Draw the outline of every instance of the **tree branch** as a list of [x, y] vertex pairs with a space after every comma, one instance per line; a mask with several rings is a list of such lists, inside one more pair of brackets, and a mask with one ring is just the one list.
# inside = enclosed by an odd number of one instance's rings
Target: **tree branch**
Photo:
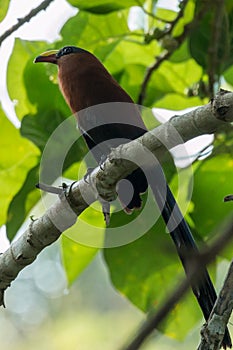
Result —
[[45, 0], [37, 7], [31, 10], [25, 17], [18, 19], [18, 22], [10, 28], [7, 30], [6, 30], [4, 34], [0, 36], [0, 47], [2, 43], [2, 42], [14, 32], [27, 22], [28, 22], [34, 17], [42, 10], [44, 10], [50, 5], [53, 0]]
[[209, 98], [213, 98], [215, 90], [215, 85], [217, 81], [219, 83], [219, 46], [222, 43], [220, 38], [221, 34], [223, 25], [224, 11], [225, 5], [223, 0], [217, 0], [211, 5], [215, 8], [212, 9], [213, 14], [213, 18], [211, 32], [211, 36], [208, 49], [208, 67], [207, 71], [208, 75], [208, 86]]
[[4, 305], [4, 292], [22, 269], [33, 262], [42, 249], [54, 242], [58, 239], [62, 232], [74, 224], [78, 216], [93, 202], [101, 197], [105, 200], [110, 201], [116, 197], [115, 184], [121, 179], [125, 177], [138, 167], [133, 162], [138, 158], [148, 165], [151, 159], [148, 160], [147, 153], [156, 154], [156, 158], [162, 156], [166, 150], [173, 148], [175, 146], [200, 135], [213, 133], [225, 126], [233, 121], [233, 93], [228, 91], [220, 90], [213, 101], [207, 104], [181, 116], [175, 116], [168, 122], [145, 134], [138, 139], [118, 147], [112, 151], [107, 159], [101, 167], [96, 168], [91, 174], [87, 183], [83, 179], [75, 183], [69, 187], [63, 187], [63, 191], [56, 203], [48, 209], [42, 217], [32, 222], [29, 227], [19, 239], [11, 244], [10, 248], [0, 256], [0, 305]]
[[[220, 349], [221, 343], [225, 332], [225, 328], [231, 315], [233, 307], [233, 260], [232, 261], [228, 273], [223, 286], [216, 301], [215, 305], [210, 316], [209, 320], [203, 327], [201, 334], [202, 338], [198, 350], [213, 350]], [[233, 236], [233, 226], [232, 224], [231, 239]], [[227, 242], [224, 242], [225, 247]]]

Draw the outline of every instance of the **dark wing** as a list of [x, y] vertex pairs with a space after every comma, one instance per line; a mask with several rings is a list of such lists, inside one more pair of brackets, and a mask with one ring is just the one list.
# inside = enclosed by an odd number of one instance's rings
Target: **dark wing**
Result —
[[[82, 116], [79, 115], [79, 128], [86, 142], [94, 157], [98, 163], [111, 152], [111, 149], [137, 138], [146, 132], [146, 128], [140, 118], [136, 125], [125, 123], [126, 117], [124, 108], [124, 115], [121, 114], [122, 119], [121, 123], [115, 121], [120, 119], [118, 113], [123, 112], [118, 110], [110, 111], [111, 114], [105, 115], [109, 112], [107, 107], [102, 105], [93, 107], [82, 112]], [[140, 197], [140, 193], [144, 193], [147, 189], [148, 186], [146, 178], [142, 170], [139, 167], [124, 179], [130, 181], [120, 181], [117, 187], [117, 192], [123, 207], [127, 213], [131, 212], [134, 208], [140, 208], [142, 202]], [[132, 109], [127, 107], [127, 112], [132, 113]]]

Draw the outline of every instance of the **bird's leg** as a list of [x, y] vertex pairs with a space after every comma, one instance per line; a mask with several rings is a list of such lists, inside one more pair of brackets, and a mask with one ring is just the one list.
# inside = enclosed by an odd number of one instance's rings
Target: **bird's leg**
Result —
[[84, 176], [84, 180], [88, 185], [89, 183], [88, 178], [89, 178], [91, 174], [94, 170], [95, 168], [90, 167], [86, 169], [88, 170], [87, 171], [85, 175]]
[[101, 200], [100, 203], [101, 201], [102, 207], [102, 212], [104, 216], [104, 221], [105, 219], [106, 226], [108, 226], [110, 222], [110, 203], [106, 201]]
[[107, 157], [108, 156], [103, 154], [101, 157], [100, 161], [99, 162], [99, 166], [102, 171], [104, 171], [104, 162], [106, 161]]
[[[89, 177], [95, 168], [90, 167], [86, 169], [88, 170], [87, 171], [85, 175], [84, 176], [84, 181], [87, 183], [89, 183], [88, 180]], [[98, 164], [101, 170], [104, 171], [104, 165], [103, 167], [105, 160], [106, 162], [107, 157], [106, 155], [102, 155], [100, 160]]]
[[[104, 221], [105, 219], [106, 226], [108, 226], [110, 222], [110, 203], [104, 200], [100, 197], [98, 198], [102, 206], [102, 212], [104, 216]], [[88, 168], [87, 167], [87, 171], [85, 175], [84, 176], [84, 180], [86, 183], [91, 185], [91, 182], [89, 181], [88, 180], [91, 174], [94, 170], [96, 168], [90, 168], [92, 167]], [[101, 170], [103, 170], [103, 168], [101, 168], [101, 164], [103, 164], [107, 157], [106, 156], [102, 156], [100, 161], [99, 164]]]

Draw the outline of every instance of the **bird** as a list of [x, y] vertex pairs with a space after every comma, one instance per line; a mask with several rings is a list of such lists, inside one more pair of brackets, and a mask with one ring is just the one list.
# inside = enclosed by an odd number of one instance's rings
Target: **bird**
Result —
[[[34, 62], [52, 63], [58, 66], [58, 81], [60, 90], [72, 112], [75, 114], [79, 128], [88, 146], [97, 162], [108, 156], [112, 148], [138, 138], [148, 131], [142, 119], [140, 111], [129, 95], [118, 83], [99, 60], [90, 52], [82, 48], [74, 46], [66, 46], [58, 50], [50, 50], [40, 54], [35, 58]], [[198, 249], [190, 229], [183, 216], [168, 184], [165, 185], [165, 190], [160, 188], [160, 184], [155, 181], [149, 182], [164, 221], [168, 228], [170, 234], [187, 275], [190, 273], [190, 256], [198, 258]], [[142, 205], [140, 194], [146, 191], [148, 187], [148, 181], [147, 177], [141, 168], [138, 168], [124, 179], [128, 181], [119, 182], [117, 189], [118, 196], [125, 212], [130, 214], [135, 209], [140, 209]], [[212, 281], [205, 266], [201, 266], [199, 278], [191, 281], [191, 287], [203, 313], [205, 320], [208, 320], [217, 297]], [[221, 344], [224, 349], [232, 347], [231, 338], [227, 327]], [[114, 108], [115, 104], [124, 106], [119, 114], [119, 108]], [[153, 168], [147, 171], [153, 175]]]

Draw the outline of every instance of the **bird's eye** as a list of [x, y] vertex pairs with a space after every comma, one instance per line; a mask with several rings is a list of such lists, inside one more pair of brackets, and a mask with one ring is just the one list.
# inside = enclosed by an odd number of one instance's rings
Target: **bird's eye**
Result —
[[72, 53], [72, 48], [71, 47], [67, 47], [63, 49], [63, 55], [68, 55], [66, 54]]

